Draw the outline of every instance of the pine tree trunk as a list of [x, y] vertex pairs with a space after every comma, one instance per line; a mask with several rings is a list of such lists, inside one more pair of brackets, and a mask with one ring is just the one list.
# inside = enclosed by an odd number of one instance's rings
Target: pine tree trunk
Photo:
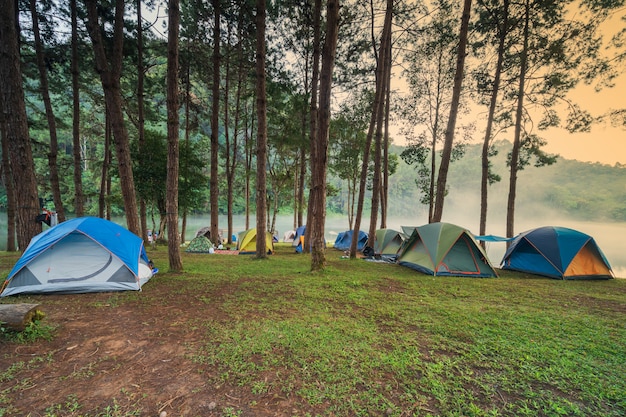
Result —
[[383, 175], [381, 191], [381, 217], [380, 228], [384, 230], [387, 226], [388, 195], [389, 177], [389, 141], [390, 133], [389, 128], [390, 110], [391, 88], [392, 53], [391, 48], [392, 43], [390, 41], [389, 48], [389, 52], [387, 58], [387, 73], [386, 82], [387, 86], [385, 106], [384, 123], [383, 159], [382, 164], [382, 173]]
[[115, 146], [118, 165], [118, 170], [128, 230], [140, 236], [140, 229], [131, 160], [130, 155], [129, 136], [125, 125], [120, 81], [122, 60], [122, 53], [124, 30], [124, 0], [116, 0], [113, 46], [112, 56], [109, 63], [106, 55], [97, 12], [97, 0], [85, 0], [88, 13], [87, 26], [92, 42], [95, 56], [96, 70], [100, 76], [111, 122], [112, 131], [115, 138]]
[[[503, 20], [502, 25], [499, 30], [499, 36], [498, 55], [495, 72], [488, 113], [487, 123], [481, 156], [481, 164], [482, 168], [481, 177], [481, 202], [479, 228], [479, 235], [486, 235], [486, 230], [488, 206], [488, 193], [490, 169], [489, 156], [493, 123], [499, 91], [502, 68], [504, 60], [504, 52], [506, 35], [508, 28], [508, 10], [509, 0], [504, 0], [503, 5]], [[486, 247], [485, 241], [480, 241], [481, 246]]]
[[80, 128], [80, 106], [78, 54], [78, 36], [77, 9], [76, 0], [70, 0], [71, 16], [71, 65], [72, 87], [72, 105], [73, 115], [72, 126], [73, 148], [73, 155], [74, 171], [73, 169], [75, 213], [77, 217], [84, 217], [84, 197], [82, 183], [82, 176], [83, 168], [81, 151]]
[[311, 247], [311, 237], [314, 225], [314, 209], [317, 203], [315, 199], [317, 195], [313, 189], [313, 173], [319, 163], [316, 158], [319, 153], [317, 150], [318, 130], [318, 91], [319, 83], [321, 31], [321, 0], [315, 0], [313, 14], [313, 56], [312, 73], [310, 93], [311, 100], [310, 105], [310, 145], [311, 187], [309, 191], [309, 196], [307, 208], [307, 225], [305, 232], [304, 246], [302, 249], [308, 251]]
[[[237, 45], [236, 54], [237, 52], [237, 81], [235, 95], [235, 113], [234, 118], [232, 143], [230, 143], [230, 137], [227, 133], [226, 140], [226, 160], [225, 164], [227, 185], [227, 233], [226, 242], [228, 245], [232, 244], [233, 224], [234, 189], [237, 161], [238, 144], [241, 92], [242, 87], [244, 66], [242, 62], [242, 47], [241, 42]], [[229, 126], [228, 117], [228, 98], [229, 94], [228, 83], [229, 76], [227, 75], [227, 85], [225, 91], [225, 126]], [[241, 39], [243, 28], [243, 17], [241, 8], [238, 19], [237, 36]], [[229, 68], [229, 61], [228, 57], [227, 68]]]
[[[354, 223], [353, 234], [349, 252], [351, 260], [356, 258], [358, 238], [360, 230], [364, 204], [364, 200], [367, 178], [370, 152], [374, 135], [377, 115], [381, 106], [383, 106], [384, 64], [382, 61], [383, 52], [385, 49], [384, 44], [387, 38], [386, 33], [387, 15], [386, 15], [384, 28], [381, 37], [380, 52], [376, 59], [377, 63], [376, 70], [376, 87], [373, 106], [367, 135], [365, 148], [363, 152], [363, 157], [359, 185], [359, 192], [357, 202], [357, 209]], [[377, 55], [376, 50], [375, 39], [372, 37], [372, 47], [374, 51], [374, 55]], [[374, 24], [374, 17], [372, 14], [372, 27]]]
[[16, 208], [16, 224], [18, 246], [21, 251], [25, 250], [33, 236], [41, 232], [41, 223], [34, 221], [40, 211], [35, 173], [35, 169], [30, 140], [22, 80], [19, 47], [19, 36], [18, 32], [16, 2], [9, 1], [4, 3], [5, 8], [0, 15], [0, 81], [0, 103], [5, 134], [4, 138], [8, 143], [9, 158], [12, 172], [20, 174], [18, 179], [16, 174], [12, 176], [15, 196], [19, 196], [19, 203]]
[[211, 143], [210, 159], [211, 163], [210, 170], [210, 221], [211, 239], [216, 246], [218, 244], [219, 224], [219, 177], [218, 165], [219, 141], [219, 130], [220, 72], [221, 59], [220, 54], [220, 44], [221, 40], [220, 27], [220, 0], [213, 0], [214, 17], [213, 48], [212, 106], [211, 129], [210, 143]]
[[[144, 107], [144, 75], [143, 52], [143, 26], [141, 10], [142, 4], [142, 0], [137, 0], [137, 91], [138, 143], [141, 157], [147, 157], [149, 154], [146, 148], [144, 126], [145, 126]], [[140, 196], [139, 205], [139, 215], [141, 235], [145, 245], [149, 244], [148, 240], [147, 225], [146, 202], [144, 198]]]
[[179, 29], [180, 19], [179, 0], [169, 0], [168, 24], [167, 89], [167, 114], [168, 146], [166, 192], [166, 212], [168, 240], [168, 254], [170, 271], [175, 272], [181, 271], [183, 267], [180, 252], [180, 238], [178, 224], [178, 194], [179, 160], [179, 117], [178, 113], [179, 105], [178, 91], [179, 55]]
[[0, 130], [2, 150], [2, 166], [0, 170], [2, 173], [2, 180], [3, 180], [7, 196], [7, 241], [6, 243], [7, 251], [14, 252], [17, 250], [16, 246], [15, 235], [16, 231], [15, 227], [16, 223], [16, 209], [17, 203], [13, 186], [13, 182], [9, 159], [8, 141], [4, 121], [3, 113], [0, 111]]
[[266, 173], [267, 159], [267, 114], [265, 60], [266, 48], [265, 41], [266, 19], [266, 0], [256, 0], [256, 24], [257, 28], [256, 49], [256, 91], [257, 113], [257, 138], [256, 157], [257, 163], [256, 186], [256, 227], [257, 231], [256, 250], [256, 258], [266, 258], [268, 249], [266, 245], [266, 220], [267, 210], [266, 197], [267, 187], [266, 183], [267, 179]]
[[453, 93], [449, 117], [445, 135], [445, 141], [437, 180], [435, 202], [432, 222], [439, 222], [442, 220], [447, 178], [450, 161], [459, 106], [464, 70], [468, 31], [471, 7], [471, 0], [464, 0], [464, 7], [462, 15], [461, 29], [459, 37], [459, 44], [457, 54], [457, 63], [454, 81]]
[[[378, 211], [380, 206], [381, 196], [382, 141], [383, 129], [383, 123], [386, 106], [385, 102], [388, 96], [387, 92], [389, 88], [388, 83], [389, 78], [388, 73], [389, 55], [391, 51], [391, 27], [393, 11], [393, 0], [387, 0], [387, 5], [383, 35], [379, 57], [379, 60], [382, 64], [381, 74], [382, 78], [380, 94], [382, 102], [378, 105], [378, 109], [376, 117], [376, 128], [374, 146], [374, 173], [372, 183], [372, 197], [370, 219], [370, 225], [368, 233], [368, 246], [373, 248], [375, 244]], [[353, 235], [353, 241], [358, 240], [358, 236]]]
[[[511, 153], [509, 191], [507, 203], [506, 237], [514, 237], [514, 224], [515, 206], [517, 177], [522, 125], [523, 112], [526, 74], [527, 68], [528, 54], [530, 9], [529, 0], [525, 0], [525, 7], [523, 48], [521, 52], [520, 65], [520, 77], [518, 93], [516, 114], [513, 147]], [[507, 247], [510, 243], [511, 242], [507, 242]]]
[[110, 145], [111, 141], [110, 124], [110, 119], [107, 105], [105, 104], [105, 123], [104, 146], [101, 175], [99, 196], [98, 200], [99, 216], [101, 218], [106, 218], [106, 206], [107, 188], [108, 172], [111, 161], [110, 154], [111, 156]]
[[331, 115], [331, 99], [332, 77], [335, 61], [339, 22], [339, 0], [328, 0], [326, 12], [326, 35], [322, 53], [322, 67], [320, 73], [320, 84], [319, 113], [317, 131], [317, 138], [314, 157], [317, 161], [316, 167], [311, 173], [312, 193], [311, 193], [314, 204], [312, 221], [308, 222], [312, 224], [311, 241], [311, 270], [316, 272], [325, 268], [325, 242], [324, 231], [326, 212], [326, 178], [328, 163], [328, 151], [329, 131]]
[[[249, 132], [254, 130], [252, 114], [255, 112], [251, 110], [250, 114], [246, 115], [244, 130], [245, 168], [245, 199], [246, 203], [245, 212], [245, 230], [250, 230], [250, 202], [251, 186], [252, 156], [253, 152]], [[251, 125], [248, 125], [248, 120], [252, 118]], [[247, 112], [247, 105], [246, 107], [246, 114]]]
[[30, 0], [29, 4], [32, 20], [32, 25], [37, 65], [39, 74], [40, 86], [40, 91], [44, 105], [48, 126], [50, 138], [50, 144], [48, 156], [48, 164], [50, 177], [50, 185], [53, 197], [54, 206], [59, 222], [65, 221], [65, 213], [61, 196], [59, 181], [59, 176], [57, 163], [58, 151], [58, 144], [56, 122], [51, 102], [49, 91], [49, 87], [44, 54], [39, 27], [39, 18], [35, 2], [35, 0]]
[[305, 200], [305, 191], [306, 165], [306, 152], [304, 146], [300, 150], [300, 158], [298, 182], [298, 190], [297, 194], [298, 198], [297, 207], [297, 213], [296, 228], [304, 225], [304, 221], [303, 216], [304, 216]]

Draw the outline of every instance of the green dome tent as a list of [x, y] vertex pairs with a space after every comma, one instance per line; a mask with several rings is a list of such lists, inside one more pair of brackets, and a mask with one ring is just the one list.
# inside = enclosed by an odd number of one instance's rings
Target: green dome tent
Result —
[[403, 233], [392, 229], [377, 229], [375, 235], [374, 252], [384, 257], [396, 257], [406, 237]]
[[449, 223], [433, 223], [415, 228], [398, 257], [397, 263], [430, 275], [441, 276], [493, 277], [497, 275], [485, 252], [476, 242], [473, 236], [468, 230]]
[[196, 237], [190, 241], [189, 245], [185, 251], [185, 252], [190, 253], [211, 253], [214, 248], [213, 244], [205, 235], [201, 234]]

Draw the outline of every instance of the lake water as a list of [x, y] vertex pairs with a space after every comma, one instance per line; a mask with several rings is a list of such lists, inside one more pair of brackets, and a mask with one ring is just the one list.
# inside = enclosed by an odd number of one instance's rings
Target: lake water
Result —
[[[586, 233], [594, 238], [610, 263], [616, 276], [622, 278], [626, 278], [626, 223], [607, 223], [575, 221], [563, 218], [541, 219], [528, 216], [516, 220], [516, 231], [521, 232], [538, 227], [549, 225], [567, 227]], [[341, 216], [328, 216], [326, 221], [325, 234], [326, 240], [333, 243], [336, 238], [337, 234], [348, 229], [347, 217]], [[401, 231], [401, 226], [420, 226], [427, 222], [425, 215], [419, 215], [411, 218], [388, 218], [387, 227]], [[461, 214], [456, 210], [457, 215], [449, 216], [443, 220], [469, 229], [473, 233], [478, 233], [478, 222], [477, 217], [470, 218]], [[188, 219], [185, 239], [190, 240], [194, 237], [197, 230], [210, 224], [210, 215], [192, 217]], [[505, 243], [487, 243], [487, 253], [494, 266], [498, 266], [506, 248]], [[292, 215], [282, 215], [277, 218], [277, 229], [280, 240], [285, 232], [294, 228]], [[497, 219], [490, 222], [486, 233], [504, 237], [506, 229], [504, 219]], [[6, 213], [0, 213], [0, 250], [6, 250]], [[234, 234], [245, 229], [245, 217], [236, 215], [233, 220]], [[219, 216], [220, 229], [225, 236], [227, 229], [226, 216]], [[369, 228], [369, 217], [361, 224], [361, 229], [367, 232]], [[254, 228], [255, 218], [250, 217], [250, 223]], [[117, 219], [116, 222], [125, 225], [123, 219]]]

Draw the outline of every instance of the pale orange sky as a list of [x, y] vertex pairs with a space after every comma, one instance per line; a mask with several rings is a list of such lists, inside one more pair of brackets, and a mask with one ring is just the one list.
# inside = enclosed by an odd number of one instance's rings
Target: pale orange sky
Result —
[[[544, 131], [533, 131], [548, 142], [544, 149], [547, 153], [557, 154], [566, 159], [573, 159], [585, 162], [598, 162], [611, 165], [618, 163], [626, 165], [626, 127], [612, 127], [608, 121], [604, 123], [592, 125], [590, 133], [569, 133], [563, 128], [554, 128]], [[615, 87], [597, 93], [589, 86], [579, 87], [570, 97], [583, 108], [597, 116], [611, 109], [626, 108], [626, 73], [620, 77]], [[482, 142], [485, 125], [477, 123], [474, 135], [476, 142]], [[402, 145], [406, 143], [404, 137], [395, 131], [392, 135], [395, 143]], [[472, 117], [478, 120], [484, 118], [487, 110], [486, 108], [480, 108], [477, 113], [472, 113]], [[512, 141], [512, 130], [508, 133], [500, 134], [497, 139], [507, 139]]]
[[[547, 152], [557, 154], [566, 159], [573, 159], [586, 162], [597, 162], [613, 165], [618, 162], [626, 165], [626, 126], [614, 127], [608, 121], [602, 124], [594, 124], [589, 133], [569, 133], [563, 128], [540, 131], [533, 131], [548, 142], [543, 149]], [[581, 85], [569, 94], [569, 98], [583, 109], [589, 111], [594, 118], [609, 111], [626, 108], [626, 71], [616, 80], [614, 88], [604, 89], [600, 92], [595, 92], [593, 86]], [[611, 19], [604, 24], [604, 42], [608, 41], [611, 36], [624, 28], [624, 11], [622, 10], [614, 15]], [[484, 126], [477, 122], [475, 135], [476, 142], [482, 142], [482, 134], [484, 134]], [[485, 117], [487, 109], [483, 107], [477, 109], [478, 114], [472, 112], [472, 117], [478, 122]], [[405, 145], [405, 138], [397, 134], [394, 134], [395, 143]], [[497, 139], [507, 139], [512, 141], [512, 130], [511, 132], [499, 135]], [[395, 79], [402, 90], [403, 80]]]
[[[626, 165], [626, 126], [613, 128], [608, 121], [606, 123], [593, 125], [589, 133], [580, 133], [570, 134], [564, 129], [553, 129], [536, 133], [548, 142], [544, 149], [548, 152], [558, 154], [567, 159], [574, 159], [587, 162], [598, 162], [613, 165], [617, 162]], [[610, 110], [615, 110], [626, 107], [626, 73], [624, 73], [616, 80], [614, 88], [605, 89], [600, 92], [595, 92], [593, 86], [580, 85], [568, 95], [573, 102], [596, 117]], [[603, 24], [603, 31], [605, 46], [611, 36], [624, 29], [624, 10], [615, 13], [615, 14]]]
[[[571, 134], [563, 129], [553, 129], [539, 134], [549, 142], [545, 148], [548, 152], [560, 154], [564, 158], [590, 162], [599, 162], [613, 165], [617, 162], [626, 165], [626, 127], [612, 127], [609, 122], [593, 125], [590, 133], [581, 133]], [[575, 102], [594, 115], [598, 115], [610, 109], [626, 108], [626, 73], [618, 79], [615, 87], [597, 93], [589, 86], [579, 87], [571, 95]]]

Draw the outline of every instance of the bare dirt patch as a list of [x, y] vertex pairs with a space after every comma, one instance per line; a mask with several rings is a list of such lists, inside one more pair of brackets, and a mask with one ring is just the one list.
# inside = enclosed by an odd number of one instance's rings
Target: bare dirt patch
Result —
[[[220, 312], [189, 292], [173, 293], [169, 284], [152, 282], [144, 287], [144, 292], [150, 292], [150, 298], [139, 292], [131, 301], [114, 293], [32, 296], [46, 316], [41, 324], [57, 326], [52, 341], [41, 340], [27, 344], [0, 342], [2, 353], [0, 360], [0, 389], [3, 394], [0, 409], [5, 408], [11, 416], [152, 416], [157, 416], [164, 410], [168, 416], [224, 416], [231, 410], [234, 416], [284, 416], [301, 414], [290, 399], [252, 395], [239, 387], [215, 384], [211, 367], [194, 363], [193, 354], [206, 342], [203, 329], [195, 325], [198, 315], [219, 317]], [[165, 280], [165, 276], [157, 277], [152, 280]]]

